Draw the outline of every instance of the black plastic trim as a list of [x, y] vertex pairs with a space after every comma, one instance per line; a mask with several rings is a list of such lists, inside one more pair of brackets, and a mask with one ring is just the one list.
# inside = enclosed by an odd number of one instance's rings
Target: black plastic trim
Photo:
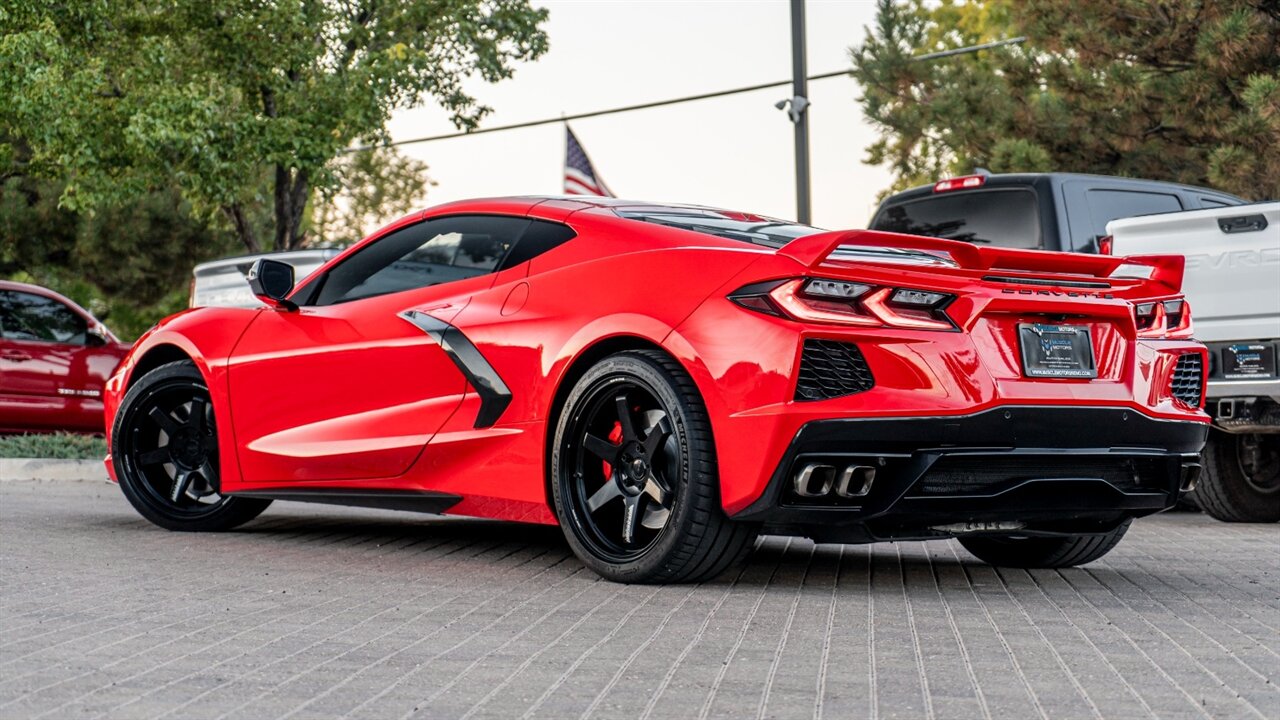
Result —
[[1250, 215], [1226, 218], [1220, 218], [1218, 222], [1220, 229], [1223, 233], [1230, 234], [1244, 232], [1255, 232], [1265, 230], [1268, 226], [1268, 222], [1264, 214], [1253, 214]]
[[[1180, 467], [1196, 458], [1210, 430], [1208, 423], [1154, 419], [1133, 409], [1106, 407], [1005, 406], [965, 416], [890, 418], [843, 418], [808, 422], [797, 432], [761, 496], [733, 518], [805, 526], [860, 523], [889, 515], [904, 521], [928, 516], [965, 518], [977, 513], [1021, 519], [1114, 512], [1135, 516], [1163, 510], [1176, 502]], [[953, 454], [1003, 456], [1013, 454], [1164, 458], [1167, 462], [1166, 484], [1130, 493], [1088, 478], [1033, 481], [991, 495], [926, 498], [907, 497], [909, 490], [940, 457]], [[795, 466], [811, 458], [840, 458], [883, 469], [869, 495], [857, 504], [840, 507], [802, 507], [785, 504], [785, 491]]]
[[438, 514], [454, 506], [462, 500], [460, 496], [429, 491], [393, 490], [335, 489], [320, 490], [302, 489], [259, 490], [231, 493], [229, 496], [315, 503]]
[[460, 329], [446, 322], [422, 312], [409, 310], [399, 316], [412, 323], [433, 338], [464, 375], [481, 399], [481, 405], [474, 424], [475, 428], [492, 427], [512, 401], [512, 392], [482, 354]]
[[989, 275], [982, 277], [983, 281], [1002, 283], [1042, 286], [1065, 287], [1074, 287], [1096, 289], [1108, 289], [1113, 286], [1108, 282], [1056, 279], [997, 275]]

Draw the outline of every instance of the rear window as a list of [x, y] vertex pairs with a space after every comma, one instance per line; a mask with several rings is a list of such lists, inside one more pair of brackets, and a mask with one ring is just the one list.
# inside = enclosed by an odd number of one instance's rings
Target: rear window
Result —
[[933, 237], [1006, 247], [1038, 249], [1042, 247], [1037, 199], [1034, 191], [1022, 189], [990, 189], [981, 191], [936, 195], [886, 206], [874, 218], [871, 229], [876, 230]]
[[1138, 191], [1103, 189], [1092, 189], [1087, 192], [1087, 199], [1093, 224], [1092, 235], [1097, 238], [1106, 235], [1106, 225], [1113, 220], [1137, 216], [1175, 212], [1183, 210], [1182, 204], [1176, 195], [1170, 194]]
[[798, 238], [823, 232], [820, 228], [762, 217], [731, 214], [708, 210], [704, 211], [699, 210], [629, 211], [618, 211], [621, 217], [699, 232], [728, 239], [741, 241], [772, 248], [779, 248]]

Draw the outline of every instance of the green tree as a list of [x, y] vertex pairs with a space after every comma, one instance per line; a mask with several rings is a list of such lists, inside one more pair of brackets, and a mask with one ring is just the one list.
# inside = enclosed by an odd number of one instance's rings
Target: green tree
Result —
[[336, 182], [322, 189], [313, 203], [307, 232], [308, 244], [325, 246], [346, 245], [357, 241], [384, 224], [422, 206], [428, 189], [434, 183], [428, 179], [426, 164], [397, 152], [394, 148], [383, 147], [362, 150], [339, 157], [330, 166]]
[[[982, 167], [998, 172], [1057, 170], [1133, 176], [1213, 186], [1252, 199], [1280, 197], [1280, 3], [1275, 0], [947, 0], [880, 0], [876, 24], [851, 54], [865, 114], [883, 134], [868, 150], [868, 162], [892, 167], [896, 190]], [[1015, 37], [1027, 36], [1027, 43], [929, 62], [912, 61], [912, 55]]]
[[[155, 191], [175, 191], [198, 218], [221, 218], [249, 252], [300, 247], [305, 238], [307, 206], [316, 188], [332, 191], [343, 163], [334, 162], [352, 143], [383, 140], [385, 123], [394, 109], [435, 101], [448, 110], [457, 126], [472, 129], [489, 110], [465, 92], [461, 82], [472, 74], [490, 82], [511, 76], [513, 63], [538, 57], [548, 48], [541, 26], [548, 13], [522, 0], [417, 0], [411, 3], [368, 0], [295, 0], [288, 2], [181, 0], [97, 0], [81, 3], [18, 0], [0, 9], [0, 127], [30, 148], [22, 173], [64, 180], [59, 207], [78, 211], [125, 205]], [[0, 143], [0, 165], [11, 164], [16, 153], [12, 144]]]

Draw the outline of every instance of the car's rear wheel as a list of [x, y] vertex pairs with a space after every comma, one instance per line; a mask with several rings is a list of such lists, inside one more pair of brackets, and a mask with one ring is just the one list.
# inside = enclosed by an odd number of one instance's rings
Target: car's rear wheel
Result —
[[199, 370], [190, 361], [169, 363], [147, 373], [128, 391], [116, 415], [112, 433], [112, 455], [119, 484], [129, 502], [143, 517], [162, 528], [185, 531], [211, 531], [231, 529], [258, 516], [271, 502], [267, 500], [231, 497], [220, 495], [218, 435], [209, 391]]
[[1217, 519], [1229, 522], [1280, 522], [1280, 434], [1235, 434], [1212, 430], [1204, 451], [1205, 471], [1194, 493], [1198, 505], [1208, 514]]
[[1003, 537], [981, 536], [960, 538], [959, 542], [966, 550], [982, 561], [995, 566], [1025, 568], [1055, 568], [1070, 567], [1090, 563], [1104, 556], [1114, 548], [1126, 533], [1132, 521], [1127, 520], [1112, 531], [1102, 534], [1055, 537]]
[[758, 529], [752, 524], [730, 521], [720, 507], [717, 465], [710, 424], [705, 407], [691, 379], [675, 361], [657, 351], [631, 351], [610, 356], [588, 370], [569, 394], [555, 431], [551, 469], [555, 509], [570, 546], [584, 563], [608, 580], [631, 583], [700, 581], [716, 576], [743, 557], [751, 549]]

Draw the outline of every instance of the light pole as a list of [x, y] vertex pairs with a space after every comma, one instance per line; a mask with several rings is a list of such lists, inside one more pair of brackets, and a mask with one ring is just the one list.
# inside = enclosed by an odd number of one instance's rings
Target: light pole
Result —
[[[776, 102], [775, 107], [786, 111], [794, 126], [797, 221], [803, 224], [811, 223], [811, 204], [808, 125], [807, 108], [811, 105], [807, 97], [806, 37], [804, 0], [790, 0], [793, 77], [793, 97]], [[914, 56], [911, 61], [930, 61], [1025, 42], [1026, 37], [1008, 39]], [[821, 77], [831, 77], [842, 73], [832, 73]]]
[[810, 177], [807, 108], [810, 104], [807, 98], [807, 75], [805, 13], [804, 0], [791, 0], [791, 18], [793, 81], [793, 96], [789, 101], [788, 114], [794, 126], [797, 219], [802, 224], [811, 223]]

